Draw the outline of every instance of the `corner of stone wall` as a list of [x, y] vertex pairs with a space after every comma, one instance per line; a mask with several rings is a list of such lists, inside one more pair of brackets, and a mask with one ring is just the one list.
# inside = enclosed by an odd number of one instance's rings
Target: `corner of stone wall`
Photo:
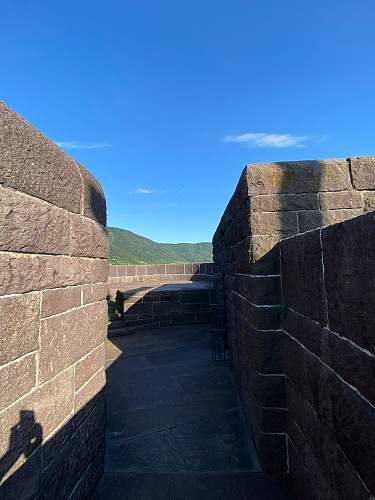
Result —
[[240, 180], [215, 233], [213, 241], [215, 267], [224, 273], [228, 340], [233, 371], [237, 381], [249, 424], [252, 428], [262, 467], [267, 471], [288, 471], [288, 461], [286, 441], [288, 430], [286, 395], [286, 379], [283, 365], [281, 319], [284, 309], [281, 296], [280, 240], [350, 219], [375, 208], [374, 184], [375, 158], [353, 158], [348, 160], [342, 159], [284, 162], [247, 165], [241, 175]]

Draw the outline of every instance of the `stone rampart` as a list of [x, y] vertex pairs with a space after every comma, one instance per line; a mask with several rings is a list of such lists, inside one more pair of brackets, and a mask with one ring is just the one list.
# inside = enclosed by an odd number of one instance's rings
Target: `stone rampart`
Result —
[[[334, 224], [356, 217], [375, 208], [375, 158], [352, 158], [347, 160], [306, 161], [248, 165], [243, 172], [236, 189], [224, 213], [213, 239], [215, 268], [224, 274], [228, 342], [233, 370], [264, 470], [272, 472], [289, 471], [288, 438], [289, 429], [287, 387], [288, 381], [284, 355], [285, 334], [282, 329], [282, 317], [287, 313], [281, 289], [280, 240], [291, 241], [310, 237], [317, 228]], [[308, 291], [314, 284], [309, 263], [306, 257], [304, 281], [298, 280], [301, 304], [309, 301]], [[344, 252], [346, 245], [344, 238], [341, 244]], [[294, 236], [303, 233], [307, 235], [289, 239]], [[348, 302], [347, 307], [352, 308], [355, 304]], [[293, 370], [292, 359], [288, 369]], [[332, 227], [344, 227], [346, 223]], [[292, 265], [289, 270], [293, 276]]]
[[178, 263], [176, 264], [133, 265], [110, 265], [108, 282], [110, 290], [115, 290], [124, 286], [134, 283], [150, 282], [155, 281], [163, 282], [204, 280], [211, 276], [214, 272], [213, 263]]
[[374, 384], [375, 364], [375, 290], [375, 213], [369, 213], [351, 220], [281, 241], [281, 254], [283, 310], [281, 341], [282, 369], [285, 373], [288, 415], [286, 428], [289, 469], [300, 498], [315, 500], [319, 499], [362, 500], [373, 498], [375, 491], [374, 467], [375, 459], [375, 388]]
[[90, 173], [4, 104], [0, 103], [0, 387], [0, 498], [8, 499], [49, 498], [89, 498], [102, 471], [104, 431], [104, 405], [102, 391], [105, 383], [104, 360], [104, 341], [107, 323], [107, 262], [108, 246], [105, 198], [100, 185]]

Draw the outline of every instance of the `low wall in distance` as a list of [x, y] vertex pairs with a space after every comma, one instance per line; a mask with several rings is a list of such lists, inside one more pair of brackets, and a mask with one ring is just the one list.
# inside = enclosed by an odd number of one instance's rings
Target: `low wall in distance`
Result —
[[0, 103], [0, 385], [0, 499], [37, 499], [44, 498], [89, 499], [102, 472], [104, 447], [104, 415], [103, 388], [105, 383], [104, 360], [104, 342], [107, 324], [107, 261], [108, 247], [105, 199], [100, 185], [91, 174], [5, 105]]
[[114, 290], [133, 283], [139, 283], [152, 281], [167, 282], [189, 280], [187, 281], [203, 280], [214, 273], [214, 267], [213, 263], [178, 263], [176, 264], [135, 265], [109, 265], [109, 272], [108, 285], [110, 290]]

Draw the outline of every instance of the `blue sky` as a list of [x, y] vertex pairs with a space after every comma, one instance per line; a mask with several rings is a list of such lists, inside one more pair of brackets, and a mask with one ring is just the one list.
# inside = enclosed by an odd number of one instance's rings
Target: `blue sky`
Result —
[[1, 55], [0, 70], [0, 97], [86, 166], [101, 182], [106, 192], [109, 224], [131, 230], [158, 241], [169, 242], [210, 240], [244, 165], [251, 162], [375, 155], [374, 117], [375, 113], [375, 4], [373, 0], [282, 0], [188, 0], [76, 1], [2, 0], [0, 30]]

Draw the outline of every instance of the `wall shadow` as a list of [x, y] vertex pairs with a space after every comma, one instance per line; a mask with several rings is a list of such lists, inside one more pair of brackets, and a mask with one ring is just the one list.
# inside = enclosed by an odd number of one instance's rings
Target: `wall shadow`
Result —
[[[90, 498], [103, 471], [105, 418], [105, 409], [104, 390], [100, 390], [79, 412], [65, 422], [55, 434], [43, 442], [45, 438], [42, 425], [36, 420], [34, 409], [23, 409], [19, 411], [19, 420], [10, 430], [8, 449], [0, 460], [0, 500], [53, 499], [75, 499]], [[2, 428], [2, 435], [6, 435], [6, 429]]]

